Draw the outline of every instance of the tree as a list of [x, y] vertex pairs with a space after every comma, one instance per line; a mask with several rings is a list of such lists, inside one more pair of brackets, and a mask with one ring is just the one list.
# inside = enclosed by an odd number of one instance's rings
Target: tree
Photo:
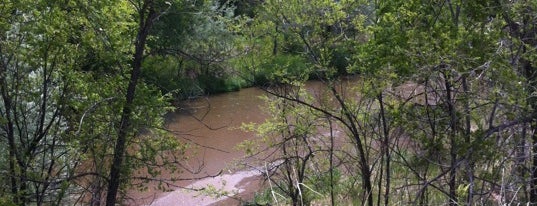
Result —
[[[228, 65], [228, 60], [237, 55], [233, 44], [237, 35], [231, 32], [229, 28], [236, 19], [233, 15], [233, 7], [223, 4], [215, 0], [208, 1], [177, 1], [168, 10], [165, 15], [161, 16], [149, 34], [153, 37], [148, 40], [149, 55], [148, 62], [144, 67], [142, 73], [145, 80], [161, 88], [164, 93], [175, 93], [177, 98], [192, 98], [196, 96], [212, 93], [225, 92], [239, 89], [241, 83]], [[158, 60], [158, 64], [150, 63]]]
[[526, 109], [532, 118], [529, 124], [529, 128], [531, 136], [531, 140], [534, 146], [530, 147], [532, 155], [530, 174], [529, 202], [533, 203], [537, 203], [537, 159], [535, 155], [537, 152], [535, 145], [537, 138], [535, 131], [537, 131], [537, 124], [535, 119], [536, 115], [537, 102], [534, 94], [536, 86], [535, 57], [535, 52], [533, 48], [537, 45], [535, 26], [536, 18], [532, 13], [536, 10], [537, 6], [535, 2], [527, 1], [520, 1], [508, 2], [498, 1], [498, 6], [504, 9], [500, 16], [505, 22], [507, 30], [506, 34], [509, 44], [507, 55], [510, 64], [513, 68], [523, 80], [526, 93], [525, 104], [526, 102]]
[[[125, 189], [129, 178], [152, 179], [147, 177], [132, 177], [132, 170], [146, 168], [150, 176], [159, 174], [155, 169], [176, 168], [181, 146], [173, 136], [164, 133], [162, 129], [162, 115], [170, 109], [168, 99], [154, 88], [142, 82], [133, 81], [124, 101], [118, 96], [128, 85], [125, 66], [134, 61], [127, 54], [133, 49], [132, 44], [135, 25], [131, 15], [133, 11], [128, 1], [112, 1], [89, 2], [71, 1], [66, 3], [43, 1], [9, 1], [2, 5], [2, 14], [0, 18], [0, 90], [1, 136], [2, 154], [0, 172], [11, 175], [0, 180], [5, 186], [0, 191], [1, 197], [9, 197], [15, 205], [38, 204], [76, 204], [81, 200], [93, 205], [101, 205], [101, 199], [111, 178], [104, 172], [111, 168], [120, 169], [122, 175], [113, 178], [123, 184], [120, 189]], [[102, 163], [109, 162], [115, 139], [121, 133], [129, 152], [120, 153], [128, 158], [117, 168]], [[123, 127], [118, 127], [121, 117], [117, 111], [124, 106], [129, 101], [127, 116]], [[137, 46], [138, 74], [143, 53], [144, 43]], [[162, 2], [151, 7], [163, 11], [169, 6]], [[142, 128], [145, 133], [137, 139], [130, 138], [140, 134]], [[121, 128], [123, 132], [116, 132]]]
[[71, 186], [69, 182], [73, 177], [73, 169], [76, 165], [72, 151], [78, 149], [71, 144], [67, 124], [68, 120], [64, 113], [67, 107], [66, 98], [72, 94], [70, 88], [78, 75], [69, 68], [78, 66], [76, 60], [82, 54], [76, 50], [76, 45], [72, 43], [69, 34], [75, 29], [69, 23], [77, 22], [76, 16], [70, 16], [66, 8], [59, 4], [42, 2], [8, 1], [2, 7], [0, 47], [0, 99], [1, 129], [0, 134], [2, 147], [7, 149], [2, 150], [2, 172], [8, 174], [8, 179], [3, 179], [2, 183], [9, 186], [9, 193], [2, 190], [2, 194], [10, 194], [13, 204], [24, 205], [33, 203], [38, 205], [47, 204], [58, 204], [65, 200]]
[[149, 1], [139, 1], [134, 5], [137, 10], [138, 19], [138, 28], [136, 38], [134, 44], [135, 50], [134, 50], [132, 66], [128, 85], [125, 96], [125, 101], [123, 106], [119, 125], [117, 138], [115, 143], [113, 159], [111, 165], [108, 188], [107, 192], [106, 205], [112, 206], [116, 204], [117, 193], [121, 182], [121, 173], [125, 156], [125, 152], [127, 144], [127, 139], [131, 132], [131, 116], [135, 106], [134, 102], [136, 89], [140, 76], [146, 42], [153, 24], [163, 13], [165, 8], [169, 8], [171, 3], [148, 0]]
[[[259, 159], [255, 164], [269, 163], [266, 167], [264, 172], [269, 182], [274, 193], [282, 193], [287, 197], [291, 198], [292, 205], [310, 205], [315, 193], [318, 188], [315, 184], [315, 179], [321, 179], [322, 175], [326, 173], [326, 167], [321, 166], [321, 156], [326, 157], [324, 145], [320, 144], [316, 141], [324, 139], [314, 132], [325, 122], [322, 118], [317, 118], [318, 115], [312, 114], [312, 110], [297, 103], [275, 99], [268, 102], [268, 109], [270, 114], [274, 114], [264, 123], [259, 125], [244, 125], [249, 130], [256, 131], [261, 139], [253, 144], [258, 144], [269, 145], [267, 147], [258, 151], [248, 148], [250, 155], [254, 156]], [[303, 91], [286, 88], [291, 94], [303, 96], [307, 96]], [[316, 167], [309, 167], [312, 165], [316, 165]]]
[[[357, 171], [351, 171], [360, 177], [362, 191], [354, 198], [365, 203], [362, 204], [373, 205], [373, 176], [370, 162], [373, 157], [369, 152], [371, 145], [371, 136], [362, 136], [362, 122], [360, 116], [364, 110], [363, 105], [368, 105], [366, 101], [357, 100], [345, 90], [341, 88], [345, 81], [337, 77], [338, 71], [334, 64], [335, 57], [332, 52], [336, 48], [351, 46], [355, 44], [355, 40], [359, 39], [363, 21], [362, 10], [352, 10], [360, 6], [358, 1], [314, 1], [306, 3], [299, 1], [290, 1], [285, 4], [275, 1], [265, 1], [252, 26], [253, 44], [251, 52], [255, 56], [265, 56], [260, 59], [253, 60], [251, 65], [245, 67], [252, 68], [254, 77], [260, 68], [269, 68], [273, 70], [269, 78], [266, 91], [281, 101], [302, 106], [315, 113], [321, 114], [342, 129], [354, 146], [353, 151], [358, 163]], [[297, 90], [304, 90], [302, 83], [310, 78], [321, 79], [324, 89], [323, 96], [316, 98], [308, 98], [289, 91], [284, 88], [297, 87]], [[273, 41], [271, 50], [261, 47], [257, 50], [257, 42], [268, 44]], [[301, 67], [296, 67], [297, 61], [307, 62]], [[293, 56], [288, 60], [279, 56]], [[307, 137], [313, 139], [314, 134]]]
[[[308, 6], [300, 6], [302, 1], [293, 1], [283, 4], [266, 0], [249, 27], [251, 42], [248, 50], [252, 56], [264, 56], [243, 62], [254, 76], [265, 71], [271, 72], [265, 85], [269, 94], [281, 99], [299, 104], [326, 115], [339, 125], [353, 141], [363, 192], [360, 197], [371, 206], [375, 197], [379, 206], [383, 196], [385, 205], [390, 203], [391, 196], [404, 192], [417, 195], [400, 199], [407, 204], [440, 204], [442, 199], [450, 205], [484, 203], [490, 202], [490, 196], [524, 202], [524, 198], [518, 199], [516, 190], [498, 195], [498, 188], [512, 188], [519, 183], [512, 179], [498, 182], [504, 174], [500, 172], [514, 166], [523, 167], [523, 160], [506, 161], [502, 158], [525, 154], [525, 126], [533, 117], [531, 103], [519, 98], [527, 95], [532, 99], [532, 90], [516, 82], [532, 82], [532, 54], [526, 50], [533, 47], [532, 11], [534, 5], [528, 2], [402, 1], [351, 2], [343, 1], [308, 1]], [[341, 47], [352, 64], [345, 64], [346, 72], [359, 74], [361, 80], [357, 81], [359, 100], [354, 99], [341, 89], [334, 62], [337, 58], [333, 51]], [[281, 92], [280, 87], [294, 86], [299, 88], [306, 79], [319, 79], [328, 91], [315, 101], [293, 93]], [[409, 180], [392, 174], [389, 168], [401, 170], [413, 177]], [[401, 184], [407, 185], [393, 191], [391, 184]], [[331, 104], [323, 104], [323, 98], [332, 99]], [[299, 61], [305, 62], [303, 67], [297, 67]], [[397, 139], [409, 142], [406, 146]], [[506, 43], [506, 38], [513, 42]], [[527, 103], [527, 107], [519, 107]]]
[[[508, 164], [489, 160], [502, 157], [492, 155], [493, 151], [511, 151], [512, 142], [495, 141], [489, 137], [496, 134], [498, 139], [509, 133], [505, 129], [516, 131], [528, 118], [515, 108], [517, 103], [509, 100], [519, 97], [521, 88], [513, 83], [513, 79], [520, 79], [503, 58], [502, 29], [503, 20], [499, 19], [499, 6], [492, 2], [466, 2], [380, 1], [376, 3], [375, 24], [370, 27], [372, 32], [368, 44], [364, 44], [362, 55], [357, 57], [362, 72], [368, 75], [393, 75], [394, 93], [403, 98], [401, 102], [394, 105], [404, 115], [402, 121], [393, 122], [407, 132], [413, 131], [407, 135], [418, 143], [415, 157], [422, 160], [414, 160], [403, 155], [409, 148], [397, 152], [404, 166], [414, 173], [421, 187], [414, 203], [428, 204], [427, 188], [432, 187], [445, 195], [450, 205], [465, 203], [470, 205], [477, 201], [484, 201], [484, 195], [476, 198], [477, 194], [493, 194], [496, 186], [487, 175], [500, 175], [496, 170], [491, 174], [483, 168], [494, 166], [501, 168], [509, 168]], [[475, 192], [475, 188], [481, 188], [481, 192]], [[499, 94], [509, 98], [500, 99]], [[499, 77], [498, 72], [506, 77]], [[518, 116], [513, 120], [513, 113]]]

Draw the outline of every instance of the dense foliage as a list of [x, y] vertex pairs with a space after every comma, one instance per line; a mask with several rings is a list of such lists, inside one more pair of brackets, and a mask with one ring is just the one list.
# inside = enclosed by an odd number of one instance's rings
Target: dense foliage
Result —
[[[242, 148], [266, 166], [264, 174], [271, 187], [253, 201], [305, 205], [314, 204], [401, 205], [516, 204], [537, 203], [537, 52], [537, 3], [532, 0], [465, 1], [457, 0], [285, 0], [109, 0], [97, 1], [3, 0], [0, 10], [0, 190], [0, 205], [51, 205], [70, 204], [111, 205], [126, 198], [123, 192], [132, 187], [145, 188], [148, 181], [173, 181], [175, 177], [165, 179], [158, 176], [163, 170], [179, 173], [186, 145], [164, 131], [163, 115], [172, 110], [171, 103], [177, 100], [220, 92], [234, 91], [247, 86], [258, 86], [267, 92], [267, 109], [271, 115], [265, 123], [244, 125], [245, 129], [255, 131], [259, 138], [242, 144]], [[307, 87], [313, 81], [322, 88], [312, 93]], [[147, 172], [147, 176], [135, 176], [140, 169]]]
[[[239, 67], [249, 72], [257, 80], [260, 73], [269, 83], [263, 85], [270, 97], [272, 117], [265, 124], [245, 126], [259, 133], [259, 145], [268, 145], [267, 150], [258, 151], [248, 150], [262, 162], [270, 161], [275, 164], [265, 175], [271, 184], [270, 193], [283, 195], [292, 205], [337, 203], [365, 205], [389, 205], [414, 204], [425, 205], [458, 204], [478, 205], [533, 203], [537, 201], [535, 143], [535, 51], [535, 1], [334, 1], [328, 0], [308, 1], [296, 0], [283, 2], [267, 0], [258, 8], [256, 16], [246, 23], [243, 29], [248, 51]], [[317, 79], [326, 89], [310, 93], [305, 85], [307, 79]], [[283, 201], [277, 196], [271, 196], [268, 201]], [[257, 145], [249, 141], [243, 145]]]
[[[140, 43], [139, 18], [143, 19], [149, 10], [160, 13], [165, 11], [167, 4], [154, 1], [137, 2], [117, 1], [83, 2], [71, 1], [67, 3], [56, 1], [7, 1], [2, 2], [0, 22], [0, 99], [1, 147], [0, 170], [2, 174], [0, 192], [2, 204], [27, 205], [31, 204], [42, 205], [77, 204], [82, 200], [85, 204], [98, 205], [106, 203], [103, 199], [113, 182], [118, 182], [114, 190], [123, 190], [134, 185], [136, 178], [130, 174], [140, 168], [161, 170], [160, 164], [170, 162], [164, 158], [158, 165], [154, 159], [164, 151], [179, 156], [182, 147], [173, 136], [167, 135], [161, 131], [164, 113], [170, 110], [169, 99], [153, 86], [142, 81], [137, 84], [129, 74], [136, 70], [136, 55], [145, 45]], [[113, 205], [120, 195], [109, 193], [107, 205]], [[112, 155], [126, 161], [116, 162]], [[118, 150], [119, 144], [128, 149]], [[170, 163], [168, 168], [173, 168], [174, 163]], [[113, 177], [108, 173], [117, 173]]]

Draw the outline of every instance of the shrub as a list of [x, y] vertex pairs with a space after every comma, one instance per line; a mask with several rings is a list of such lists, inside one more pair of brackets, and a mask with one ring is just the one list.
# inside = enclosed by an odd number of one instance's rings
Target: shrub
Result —
[[262, 85], [268, 83], [287, 83], [291, 81], [298, 80], [307, 80], [311, 72], [311, 68], [309, 64], [305, 58], [299, 55], [291, 55], [286, 54], [275, 56], [265, 63], [263, 63], [260, 67], [261, 70], [255, 74], [255, 83], [258, 85]]

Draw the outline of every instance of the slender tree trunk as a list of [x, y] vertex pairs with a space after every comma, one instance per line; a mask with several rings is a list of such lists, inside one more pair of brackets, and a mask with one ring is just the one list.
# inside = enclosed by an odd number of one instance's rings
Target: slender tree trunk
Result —
[[380, 206], [381, 204], [382, 197], [383, 191], [382, 193], [382, 188], [384, 169], [384, 143], [383, 141], [385, 140], [381, 140], [381, 144], [380, 158], [379, 165], [380, 165], [378, 177], [376, 180], [377, 182], [377, 202], [377, 206]]
[[13, 202], [16, 204], [20, 204], [19, 197], [18, 195], [19, 191], [17, 177], [16, 173], [17, 161], [16, 149], [14, 132], [14, 128], [12, 120], [12, 113], [11, 115], [12, 108], [11, 104], [12, 102], [9, 93], [9, 89], [5, 78], [7, 70], [7, 66], [3, 64], [4, 62], [0, 60], [0, 90], [2, 97], [6, 122], [3, 126], [6, 132], [6, 136], [8, 144], [8, 150], [9, 172], [10, 186], [11, 194], [13, 194]]
[[378, 100], [380, 105], [380, 110], [382, 125], [384, 138], [383, 145], [383, 150], [384, 154], [383, 154], [386, 162], [386, 166], [385, 171], [386, 175], [384, 197], [384, 204], [385, 206], [389, 205], [390, 182], [390, 169], [391, 171], [390, 164], [391, 159], [390, 155], [389, 140], [389, 130], [387, 125], [386, 116], [386, 112], [384, 106], [383, 95], [382, 93], [378, 96]]
[[333, 163], [334, 155], [334, 132], [333, 134], [334, 129], [331, 122], [330, 117], [327, 117], [328, 122], [330, 130], [330, 149], [329, 153], [330, 157], [329, 158], [330, 178], [330, 193], [331, 205], [334, 206], [335, 204], [335, 200], [334, 181], [334, 161]]
[[[537, 98], [532, 96], [528, 97], [528, 104], [531, 110], [533, 118], [529, 124], [530, 128], [531, 139], [533, 144], [532, 149], [532, 161], [531, 170], [530, 193], [530, 202], [533, 204], [537, 204]], [[529, 94], [533, 94], [537, 90], [534, 86], [537, 86], [536, 78], [537, 72], [534, 68], [529, 61], [524, 60], [523, 65], [528, 83], [527, 89]]]
[[[537, 73], [536, 69], [532, 64], [531, 60], [526, 59], [522, 58], [520, 62], [523, 71], [527, 82], [526, 88], [528, 93], [527, 103], [531, 112], [533, 120], [529, 123], [530, 127], [532, 143], [532, 161], [531, 170], [530, 193], [530, 202], [533, 204], [537, 204], [537, 97], [534, 95], [537, 90]], [[528, 28], [524, 31], [521, 39], [523, 40], [525, 44], [522, 53], [528, 52], [525, 46], [530, 46], [535, 47], [537, 44], [535, 26]], [[525, 19], [524, 23], [532, 22], [529, 20]]]
[[7, 117], [8, 119], [7, 131], [8, 129], [7, 136], [9, 148], [9, 172], [11, 188], [11, 192], [13, 195], [13, 202], [16, 204], [20, 204], [19, 197], [17, 194], [19, 193], [16, 168], [17, 167], [16, 158], [16, 149], [13, 130], [13, 125], [9, 119], [9, 117]]
[[531, 139], [533, 143], [531, 154], [532, 154], [531, 174], [530, 189], [530, 201], [532, 205], [537, 203], [537, 146], [534, 144], [537, 144], [537, 133], [536, 135], [537, 129], [537, 124], [536, 120], [533, 120], [530, 124], [531, 135]]
[[358, 152], [360, 163], [360, 167], [363, 187], [363, 198], [365, 198], [368, 206], [373, 206], [374, 201], [373, 200], [373, 191], [371, 179], [371, 173], [365, 149], [361, 141], [360, 133], [359, 133], [357, 125], [357, 121], [348, 109], [347, 106], [339, 94], [334, 87], [330, 87], [332, 92], [336, 98], [339, 104], [342, 108], [343, 115], [344, 115], [348, 122], [343, 122], [350, 131], [353, 136]]
[[450, 117], [450, 128], [449, 132], [450, 150], [450, 162], [449, 183], [448, 181], [449, 189], [449, 202], [450, 206], [454, 206], [458, 205], [457, 195], [456, 190], [457, 184], [456, 186], [457, 149], [457, 142], [456, 138], [457, 132], [457, 122], [458, 122], [454, 105], [454, 100], [452, 99], [452, 95], [451, 75], [446, 75], [444, 72], [444, 83], [446, 91], [446, 99], [448, 110]]
[[272, 55], [275, 56], [278, 54], [278, 43], [277, 34], [279, 33], [278, 28], [278, 24], [276, 24], [275, 27], [275, 33], [273, 37], [273, 48]]
[[144, 50], [146, 43], [147, 37], [152, 26], [155, 16], [155, 11], [154, 13], [152, 2], [145, 2], [139, 13], [140, 17], [139, 27], [135, 43], [135, 51], [133, 59], [132, 69], [126, 95], [126, 101], [123, 107], [117, 140], [116, 141], [114, 150], [114, 154], [109, 176], [110, 177], [106, 202], [106, 206], [114, 206], [116, 203], [116, 199], [119, 187], [121, 183], [121, 170], [122, 170], [127, 139], [130, 127], [131, 115], [134, 105], [135, 92], [137, 83], [140, 75], [143, 58]]
[[[449, 187], [449, 202], [450, 206], [454, 206], [458, 205], [458, 199], [456, 191], [457, 182], [456, 184], [457, 160], [457, 149], [458, 147], [456, 138], [458, 126], [458, 119], [456, 114], [455, 101], [453, 98], [452, 90], [451, 79], [452, 74], [450, 73], [449, 78], [444, 72], [444, 77], [447, 100], [448, 111], [450, 116], [450, 130], [449, 134], [450, 142], [450, 160]], [[452, 19], [453, 24], [452, 31], [455, 33], [451, 34], [458, 36], [459, 24], [459, 18], [461, 10], [461, 5], [455, 2], [447, 1], [448, 7], [450, 11]]]
[[[465, 145], [471, 145], [471, 127], [470, 104], [470, 97], [468, 83], [467, 79], [464, 75], [461, 80], [462, 82], [462, 86], [464, 94], [464, 129]], [[473, 152], [473, 148], [470, 146], [465, 158], [466, 159], [466, 163], [469, 187], [467, 192], [467, 196], [466, 205], [473, 205], [474, 185], [474, 162], [472, 159]]]
[[[425, 104], [425, 108], [427, 123], [430, 128], [431, 134], [430, 133], [430, 138], [434, 141], [436, 141], [439, 137], [438, 133], [437, 132], [437, 116], [434, 111], [435, 107], [434, 109], [432, 106], [433, 105]], [[431, 162], [427, 161], [423, 164], [426, 164], [422, 167], [424, 168], [422, 174], [422, 181], [421, 185], [424, 185], [423, 191], [418, 198], [419, 198], [419, 205], [428, 205], [428, 191], [427, 187], [428, 183], [428, 172], [430, 168], [430, 163]], [[432, 92], [427, 89], [431, 86], [427, 83], [430, 80], [427, 80], [425, 85], [424, 96], [427, 104], [429, 97], [428, 95]]]
[[523, 200], [527, 202], [529, 198], [526, 181], [527, 173], [526, 160], [527, 162], [526, 150], [527, 128], [527, 124], [523, 124], [521, 134], [519, 138], [519, 139], [516, 144], [517, 148], [516, 149], [516, 158], [517, 162], [516, 162], [518, 178], [519, 178], [522, 186], [523, 196]]

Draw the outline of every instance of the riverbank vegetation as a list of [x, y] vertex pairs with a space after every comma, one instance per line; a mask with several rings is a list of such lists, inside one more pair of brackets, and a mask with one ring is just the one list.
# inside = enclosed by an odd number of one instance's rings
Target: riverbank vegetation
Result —
[[[247, 27], [251, 38], [249, 50], [252, 59], [247, 66], [255, 74], [268, 63], [278, 62], [280, 54], [301, 58], [287, 65], [307, 65], [302, 70], [300, 66], [286, 67], [276, 63], [271, 76], [272, 82], [264, 87], [269, 97], [271, 117], [264, 124], [244, 126], [259, 133], [259, 145], [268, 145], [268, 149], [250, 153], [263, 162], [274, 163], [265, 173], [271, 194], [262, 201], [285, 202], [294, 205], [336, 203], [364, 205], [397, 205], [404, 204], [433, 205], [458, 205], [523, 204], [536, 201], [535, 178], [535, 109], [534, 99], [535, 77], [535, 15], [536, 5], [531, 1], [489, 2], [440, 1], [317, 1], [306, 4], [301, 0], [281, 2], [267, 0]], [[310, 79], [318, 79], [325, 88], [321, 91], [309, 92], [304, 83]], [[342, 74], [356, 74], [359, 80], [349, 85]]]
[[[537, 3], [530, 0], [504, 1], [447, 1], [255, 0], [108, 0], [96, 2], [6, 0], [0, 7], [0, 160], [0, 205], [45, 205], [68, 204], [112, 205], [127, 198], [124, 191], [133, 186], [144, 188], [147, 181], [172, 182], [180, 175], [186, 145], [163, 129], [163, 115], [173, 109], [170, 102], [222, 92], [235, 91], [243, 87], [257, 86], [266, 91], [269, 117], [264, 124], [244, 124], [244, 129], [257, 132], [256, 138], [239, 146], [263, 165], [268, 191], [254, 200], [258, 203], [305, 205], [317, 204], [396, 205], [522, 204], [537, 203], [537, 100], [536, 93]], [[321, 89], [312, 91], [306, 87], [309, 80], [316, 80]], [[165, 170], [179, 175], [163, 179], [158, 175]], [[138, 176], [140, 169], [149, 175]]]

